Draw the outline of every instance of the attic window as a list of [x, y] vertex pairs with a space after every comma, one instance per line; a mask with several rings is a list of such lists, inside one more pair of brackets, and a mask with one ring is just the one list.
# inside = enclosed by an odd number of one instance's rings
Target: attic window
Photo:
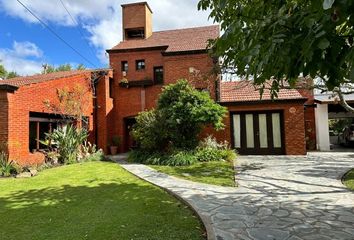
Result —
[[126, 34], [126, 38], [129, 39], [141, 39], [145, 38], [145, 34], [144, 29], [127, 29], [125, 30]]

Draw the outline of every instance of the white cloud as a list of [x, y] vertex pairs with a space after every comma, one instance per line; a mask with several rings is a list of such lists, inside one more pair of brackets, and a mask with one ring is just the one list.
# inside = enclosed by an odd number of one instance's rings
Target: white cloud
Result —
[[[121, 4], [136, 2], [136, 0], [131, 1], [103, 0], [78, 0], [72, 1], [66, 0], [62, 0], [65, 5], [75, 20], [87, 30], [89, 34], [88, 39], [91, 45], [95, 47], [99, 59], [104, 63], [109, 62], [105, 56], [105, 50], [110, 48], [117, 44], [122, 39], [121, 20]], [[213, 23], [208, 18], [208, 12], [197, 11], [197, 6], [198, 0], [149, 0], [148, 3], [152, 9], [153, 13], [153, 31], [208, 25]], [[47, 1], [39, 0], [22, 0], [22, 2], [44, 21], [57, 25], [73, 27], [75, 25], [61, 4], [59, 0], [51, 0]], [[4, 13], [14, 17], [20, 18], [25, 21], [31, 23], [38, 23], [38, 21], [32, 16], [16, 1], [0, 0], [0, 8]]]
[[35, 44], [27, 41], [25, 42], [20, 42], [14, 41], [13, 45], [13, 49], [15, 53], [17, 56], [26, 57], [35, 57], [37, 58], [42, 57], [43, 53]]
[[41, 58], [43, 53], [34, 43], [28, 42], [18, 42], [14, 41], [12, 49], [4, 48], [0, 49], [0, 57], [1, 63], [7, 71], [14, 71], [21, 75], [30, 75], [35, 74], [41, 72], [42, 67]]

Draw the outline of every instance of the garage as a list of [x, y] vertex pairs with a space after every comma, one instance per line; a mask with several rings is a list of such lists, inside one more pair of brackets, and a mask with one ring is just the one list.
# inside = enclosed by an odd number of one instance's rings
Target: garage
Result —
[[230, 82], [222, 82], [220, 85], [220, 104], [224, 106], [228, 109], [228, 113], [225, 119], [225, 130], [211, 133], [220, 141], [227, 141], [239, 154], [244, 155], [302, 155], [306, 154], [305, 117], [305, 102], [309, 99], [295, 89], [281, 89], [278, 93], [277, 98], [273, 98], [269, 89], [265, 89], [262, 95], [251, 81], [234, 81]]
[[281, 111], [260, 111], [258, 112], [232, 112], [232, 118], [231, 127], [233, 134], [233, 147], [241, 154], [251, 155], [252, 154], [272, 154], [277, 155], [284, 154], [284, 147], [283, 114]]

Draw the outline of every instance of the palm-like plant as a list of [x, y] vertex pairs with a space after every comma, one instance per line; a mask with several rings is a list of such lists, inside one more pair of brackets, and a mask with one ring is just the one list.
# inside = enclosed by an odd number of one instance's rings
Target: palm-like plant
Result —
[[42, 142], [46, 145], [54, 146], [57, 150], [59, 155], [58, 159], [60, 163], [72, 163], [77, 161], [80, 149], [80, 147], [87, 138], [88, 137], [88, 133], [86, 129], [79, 129], [71, 125], [66, 125], [55, 130], [51, 133], [46, 133], [46, 141]]
[[9, 160], [9, 158], [8, 154], [4, 151], [0, 151], [0, 176], [3, 175], [1, 176], [9, 177], [13, 172], [15, 168], [14, 167], [14, 162]]

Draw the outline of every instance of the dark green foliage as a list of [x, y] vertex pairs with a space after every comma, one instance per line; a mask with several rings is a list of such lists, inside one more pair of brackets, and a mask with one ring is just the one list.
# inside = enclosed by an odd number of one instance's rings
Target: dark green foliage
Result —
[[141, 150], [137, 149], [130, 152], [128, 158], [129, 161], [134, 162], [146, 164], [156, 165], [179, 166], [190, 165], [197, 162], [197, 159], [193, 151], [179, 150], [175, 150], [169, 153], [158, 152], [154, 152], [150, 153], [145, 150]]
[[132, 135], [139, 143], [142, 149], [150, 151], [168, 151], [172, 148], [192, 150], [198, 145], [198, 135], [204, 126], [210, 124], [217, 130], [224, 128], [223, 119], [226, 113], [226, 109], [213, 101], [207, 93], [198, 91], [188, 84], [187, 80], [179, 80], [176, 84], [171, 84], [165, 87], [158, 100], [157, 109], [140, 113], [137, 118], [137, 122], [133, 129]]
[[128, 157], [129, 161], [134, 162], [153, 165], [183, 166], [191, 165], [197, 162], [225, 161], [232, 162], [236, 157], [235, 151], [229, 148], [228, 144], [224, 143], [217, 143], [216, 138], [208, 137], [201, 142], [198, 147], [192, 150], [174, 149], [168, 152], [150, 152], [145, 149], [140, 149], [134, 150], [130, 152]]
[[16, 73], [18, 72], [12, 71], [10, 72], [8, 72], [7, 76], [7, 80], [8, 79], [14, 78], [20, 76]]
[[0, 64], [0, 78], [4, 79], [5, 77], [6, 79], [7, 72], [3, 65]]
[[5, 69], [3, 65], [0, 64], [0, 78], [4, 79], [8, 79], [16, 77], [20, 76], [14, 71], [11, 71], [9, 72]]
[[[49, 73], [65, 71], [69, 71], [74, 69], [74, 68], [71, 64], [67, 63], [68, 64], [62, 64], [57, 67], [56, 67], [52, 65], [47, 65], [46, 72], [42, 71], [42, 73]], [[83, 70], [87, 68], [83, 65], [83, 64], [79, 64], [76, 68], [76, 70]]]
[[[255, 83], [261, 85], [268, 79], [275, 78], [279, 81], [285, 79], [293, 86], [300, 75], [324, 78], [327, 89], [331, 90], [347, 81], [354, 82], [354, 51], [353, 47], [354, 29], [354, 1], [350, 0], [287, 0], [283, 1], [275, 0], [264, 1], [260, 0], [199, 0], [198, 9], [211, 9], [210, 17], [221, 24], [221, 28], [224, 33], [222, 37], [212, 42], [216, 55], [223, 57], [224, 69], [231, 68], [238, 76], [255, 78]], [[274, 80], [272, 88], [276, 92], [279, 88], [279, 82]]]
[[137, 123], [135, 125], [133, 129], [132, 134], [134, 138], [139, 144], [141, 148], [146, 150], [150, 152], [157, 151], [161, 151], [165, 149], [168, 144], [168, 139], [166, 127], [165, 122], [160, 120], [161, 116], [157, 116], [158, 112], [155, 110], [148, 111], [140, 112], [136, 119]]

